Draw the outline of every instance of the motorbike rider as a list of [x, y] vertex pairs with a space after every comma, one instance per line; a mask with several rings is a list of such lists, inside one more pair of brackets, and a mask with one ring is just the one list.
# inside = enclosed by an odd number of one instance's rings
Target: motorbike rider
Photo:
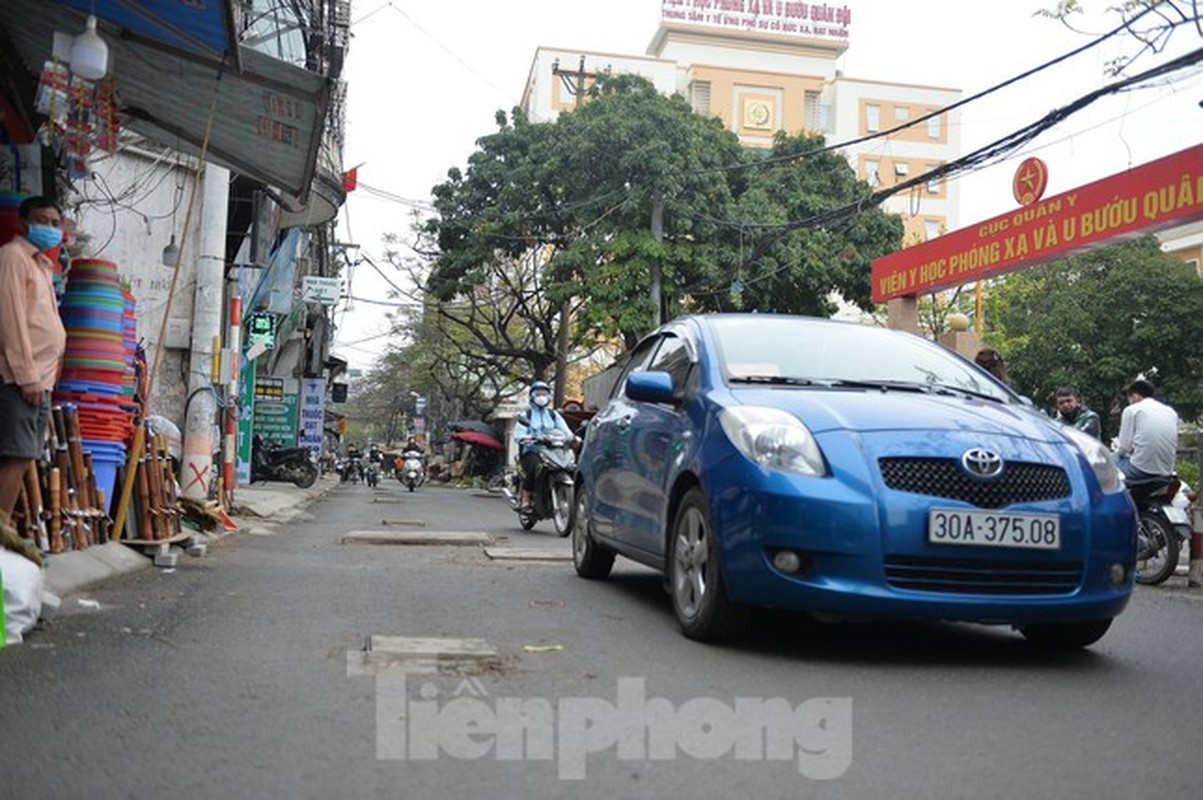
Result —
[[1154, 384], [1143, 378], [1138, 378], [1125, 387], [1128, 403], [1122, 412], [1119, 435], [1112, 445], [1118, 456], [1119, 466], [1129, 483], [1144, 481], [1159, 477], [1173, 476], [1176, 472], [1176, 454], [1178, 437], [1179, 417], [1173, 408], [1156, 400]]
[[352, 442], [347, 445], [345, 460], [341, 480], [345, 482], [350, 478], [353, 472], [358, 478], [361, 474], [362, 466], [360, 462], [362, 454], [357, 444]]
[[1099, 415], [1082, 403], [1081, 395], [1076, 388], [1069, 386], [1062, 386], [1055, 391], [1055, 399], [1057, 410], [1057, 421], [1090, 435], [1097, 439], [1101, 438], [1101, 421]]
[[532, 504], [535, 479], [539, 461], [535, 442], [537, 437], [552, 430], [561, 430], [571, 438], [573, 434], [565, 419], [554, 409], [550, 407], [551, 390], [548, 384], [540, 380], [536, 380], [529, 386], [530, 409], [526, 420], [519, 419], [516, 424], [513, 437], [519, 446], [519, 463], [522, 475], [521, 496], [520, 506], [524, 509], [529, 509]]

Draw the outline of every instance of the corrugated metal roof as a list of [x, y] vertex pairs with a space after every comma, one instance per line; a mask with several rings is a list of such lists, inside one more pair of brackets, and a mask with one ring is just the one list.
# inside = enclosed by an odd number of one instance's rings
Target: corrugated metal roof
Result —
[[[188, 152], [198, 152], [210, 126], [210, 110], [216, 97], [208, 148], [209, 159], [306, 201], [312, 183], [329, 94], [329, 83], [325, 78], [244, 47], [239, 52], [240, 69], [219, 66], [213, 61], [159, 47], [139, 39], [123, 37], [122, 32], [102, 22], [99, 32], [110, 49], [110, 74], [114, 80], [122, 124], [164, 144]], [[38, 0], [5, 0], [0, 3], [0, 27], [16, 47], [27, 69], [36, 75], [51, 55], [55, 30], [74, 35], [83, 29], [82, 17], [71, 8]]]

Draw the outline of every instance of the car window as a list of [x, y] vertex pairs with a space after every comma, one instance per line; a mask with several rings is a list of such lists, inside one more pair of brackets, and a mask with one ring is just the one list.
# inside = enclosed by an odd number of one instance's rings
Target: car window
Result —
[[1017, 396], [985, 377], [973, 364], [942, 347], [919, 337], [872, 326], [788, 316], [737, 316], [712, 318], [709, 323], [717, 341], [719, 358], [727, 382], [800, 382], [830, 385], [857, 383], [874, 384], [902, 384], [969, 391], [1009, 402], [1018, 402]]
[[669, 335], [664, 338], [654, 357], [649, 364], [648, 369], [667, 372], [672, 376], [674, 389], [679, 392], [683, 390], [686, 385], [692, 363], [687, 341], [679, 336]]
[[616, 382], [611, 391], [611, 398], [622, 395], [626, 380], [631, 373], [645, 370], [660, 342], [660, 338], [656, 336], [651, 336], [639, 343], [631, 353]]

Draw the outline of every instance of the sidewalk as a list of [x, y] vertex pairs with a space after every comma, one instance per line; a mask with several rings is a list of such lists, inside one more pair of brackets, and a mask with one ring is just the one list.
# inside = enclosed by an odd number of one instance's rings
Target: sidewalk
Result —
[[[45, 570], [46, 590], [62, 598], [80, 592], [116, 578], [153, 567], [155, 561], [138, 549], [116, 541], [82, 550], [47, 556]], [[200, 543], [210, 543], [231, 534], [286, 522], [303, 513], [306, 507], [340, 485], [336, 474], [320, 478], [311, 488], [301, 489], [292, 484], [270, 483], [241, 487], [236, 490], [232, 516], [239, 530], [196, 534]]]

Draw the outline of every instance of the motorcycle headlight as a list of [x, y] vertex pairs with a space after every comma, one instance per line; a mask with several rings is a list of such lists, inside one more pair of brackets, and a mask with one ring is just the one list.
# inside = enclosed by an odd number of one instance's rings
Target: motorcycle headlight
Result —
[[725, 433], [740, 452], [767, 469], [777, 470], [820, 477], [828, 474], [820, 449], [808, 428], [794, 416], [779, 409], [750, 406], [734, 406], [721, 410], [719, 419]]
[[1092, 468], [1104, 493], [1122, 492], [1125, 487], [1122, 474], [1110, 450], [1094, 437], [1067, 426], [1062, 426], [1062, 433], [1078, 447]]

